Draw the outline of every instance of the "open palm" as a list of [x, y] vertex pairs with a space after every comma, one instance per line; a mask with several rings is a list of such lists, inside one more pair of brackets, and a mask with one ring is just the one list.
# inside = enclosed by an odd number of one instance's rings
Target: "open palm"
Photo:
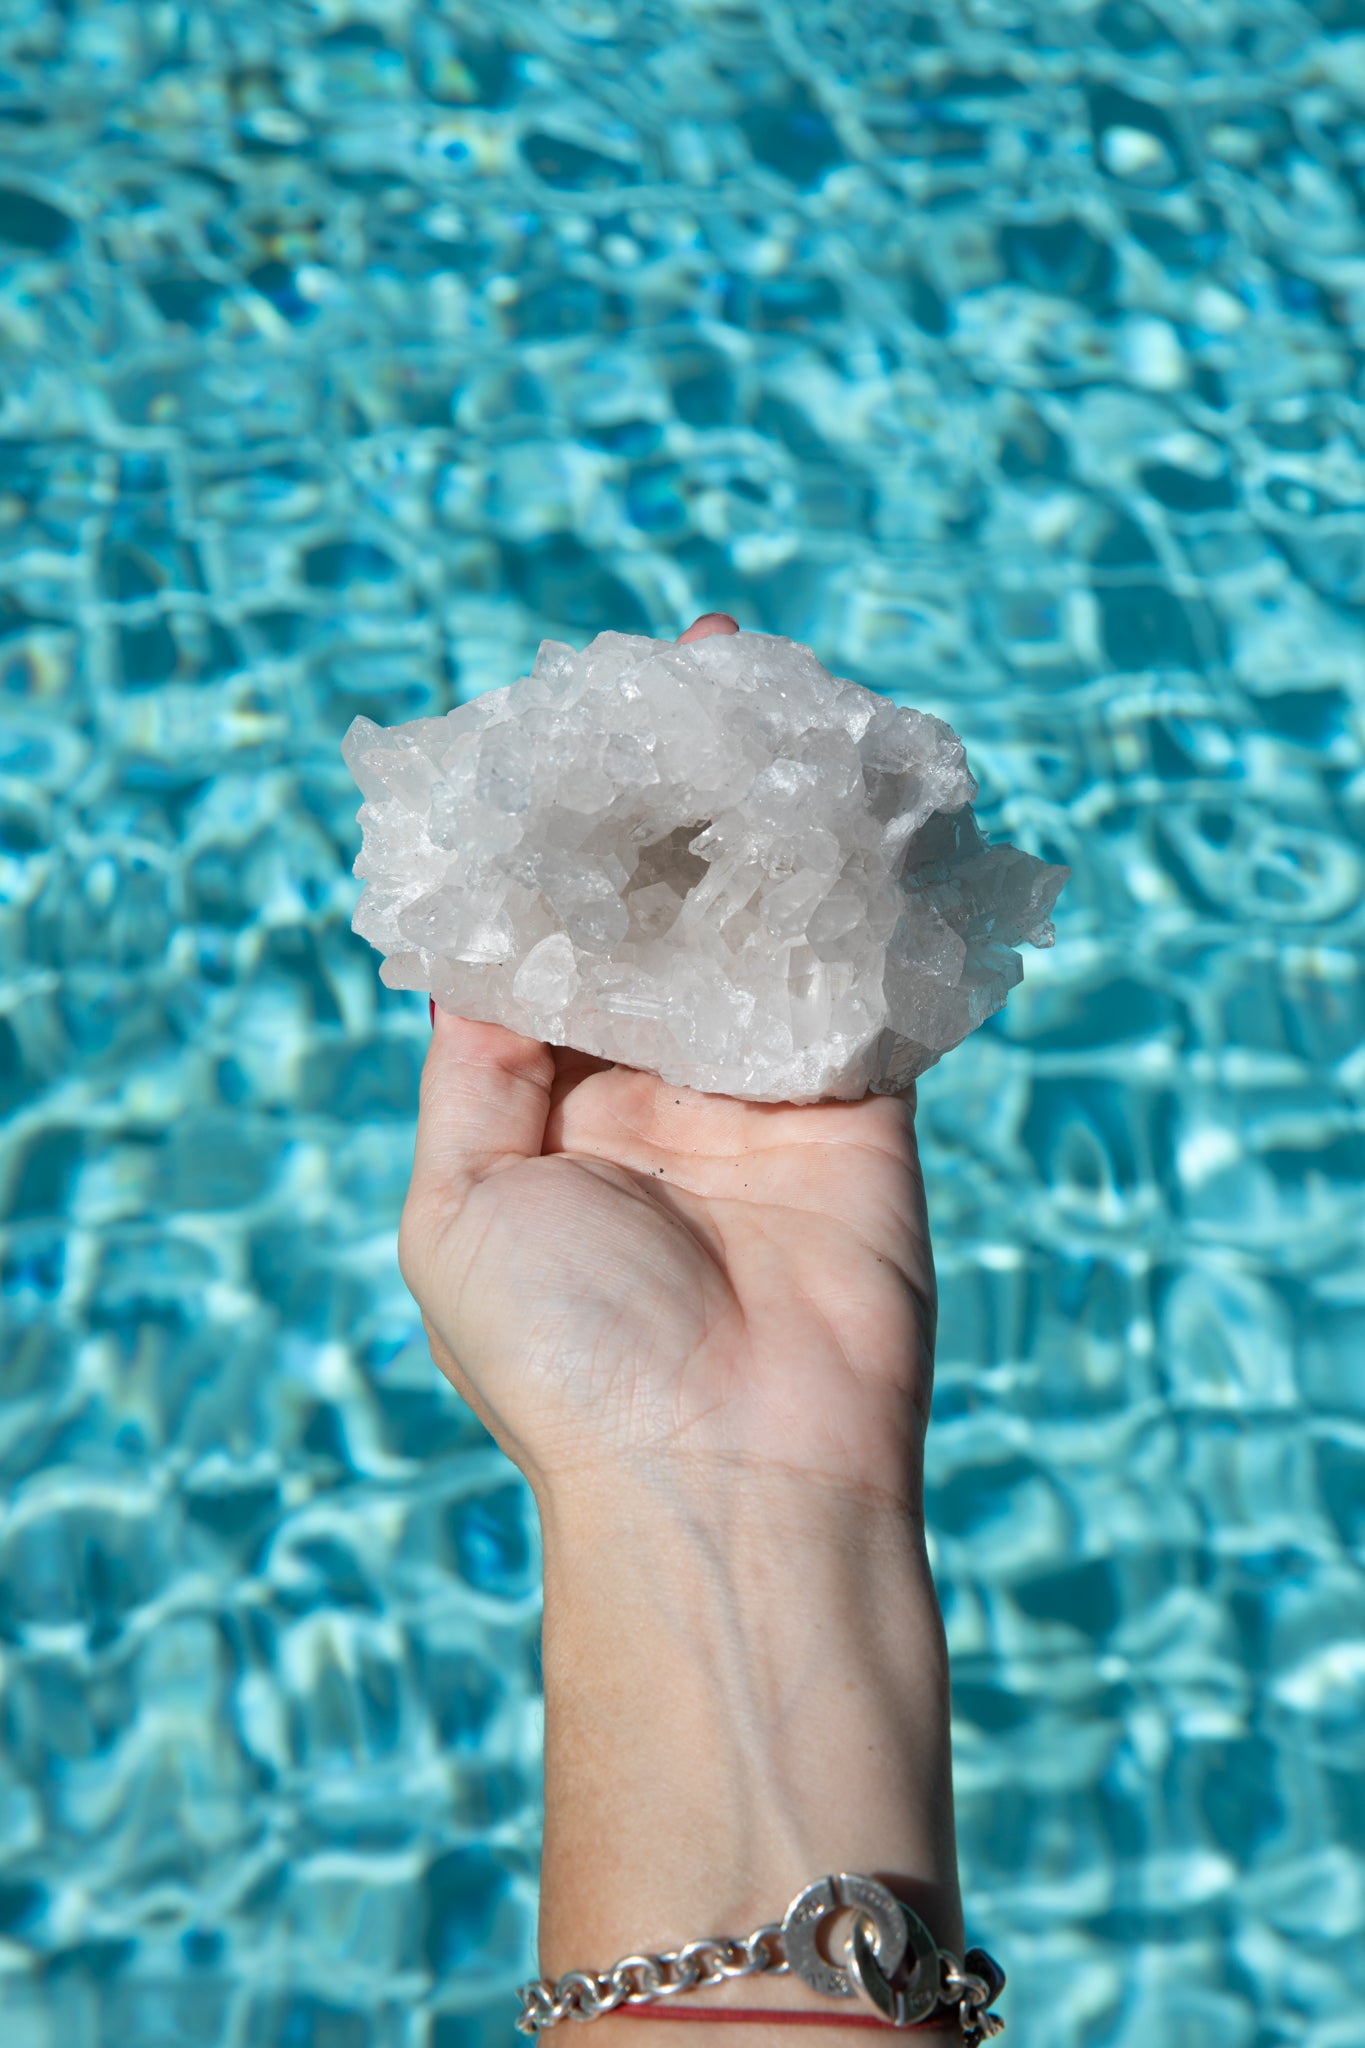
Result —
[[438, 1012], [424, 1081], [414, 1173], [399, 1236], [403, 1273], [421, 1308], [436, 1361], [537, 1490], [575, 1474], [676, 1459], [715, 1473], [757, 1464], [843, 1489], [893, 1495], [917, 1507], [919, 1460], [930, 1392], [935, 1304], [933, 1270], [910, 1107], [888, 1097], [789, 1108], [701, 1094], [653, 1076]]

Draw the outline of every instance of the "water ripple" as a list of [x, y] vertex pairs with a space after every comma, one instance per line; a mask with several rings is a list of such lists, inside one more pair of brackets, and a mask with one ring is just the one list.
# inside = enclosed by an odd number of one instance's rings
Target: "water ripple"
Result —
[[960, 1836], [971, 1932], [1007, 1962], [1012, 2033], [1069, 2047], [1343, 2045], [1365, 1988], [1362, 1898], [1365, 1088], [1365, 557], [1362, 383], [1365, 19], [1356, 0], [1118, 0], [1061, 15], [1030, 0], [521, 1], [396, 9], [25, 0], [0, 21], [0, 1278], [6, 1334], [0, 1414], [0, 1982], [6, 2047], [488, 2048], [511, 2038], [512, 1987], [533, 1972], [541, 1741], [538, 1534], [526, 1489], [431, 1366], [393, 1255], [426, 1022], [350, 932], [356, 800], [337, 748], [349, 720], [434, 714], [525, 671], [539, 638], [678, 629], [704, 608], [811, 641], [833, 669], [946, 717], [966, 735], [988, 827], [1073, 871], [1057, 934], [1002, 1013], [923, 1082], [920, 1112], [943, 1299], [928, 1508], [954, 1663]]

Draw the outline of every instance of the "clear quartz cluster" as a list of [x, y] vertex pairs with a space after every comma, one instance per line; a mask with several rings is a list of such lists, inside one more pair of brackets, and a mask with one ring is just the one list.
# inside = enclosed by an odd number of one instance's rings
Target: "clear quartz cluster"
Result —
[[686, 645], [604, 631], [583, 652], [546, 640], [529, 676], [450, 711], [387, 729], [357, 717], [342, 749], [364, 798], [355, 931], [386, 955], [380, 974], [387, 986], [429, 990], [447, 1010], [660, 1075], [666, 1082], [757, 1101], [798, 1103], [899, 1093], [999, 1007], [1023, 974], [1017, 944], [1051, 945], [1050, 913], [1070, 870], [982, 837], [970, 804], [977, 792], [960, 740], [945, 722], [830, 674], [806, 645], [758, 633], [717, 634]]

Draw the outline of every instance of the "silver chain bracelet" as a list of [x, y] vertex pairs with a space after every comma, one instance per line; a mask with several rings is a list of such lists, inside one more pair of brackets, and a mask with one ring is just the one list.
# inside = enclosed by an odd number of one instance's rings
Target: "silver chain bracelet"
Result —
[[[1005, 2022], [989, 2009], [1005, 1986], [1005, 1973], [983, 1949], [969, 1950], [962, 1962], [937, 1945], [917, 1915], [877, 1880], [858, 1874], [843, 1873], [820, 1878], [803, 1889], [792, 1901], [781, 1923], [767, 1923], [742, 1940], [704, 1936], [675, 1951], [625, 1956], [605, 1972], [569, 1971], [554, 1986], [544, 1977], [519, 1988], [518, 2031], [532, 2035], [567, 2018], [583, 2020], [599, 2017], [622, 2005], [641, 2006], [677, 1997], [698, 1985], [764, 1972], [798, 1975], [813, 1991], [832, 1998], [863, 1997], [891, 2027], [906, 2028], [957, 2012], [968, 2048], [1002, 2034]], [[845, 1968], [824, 1960], [815, 1937], [821, 1921], [844, 1907], [858, 1909], [853, 1929], [844, 1944]], [[743, 2020], [743, 2008], [734, 2008], [734, 2018]]]

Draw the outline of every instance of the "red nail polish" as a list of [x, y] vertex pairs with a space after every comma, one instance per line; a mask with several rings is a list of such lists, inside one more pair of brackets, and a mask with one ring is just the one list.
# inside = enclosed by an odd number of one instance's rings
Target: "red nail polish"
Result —
[[436, 1005], [433, 997], [429, 997], [429, 1010], [431, 1027], [434, 1029], [434, 1022]]

